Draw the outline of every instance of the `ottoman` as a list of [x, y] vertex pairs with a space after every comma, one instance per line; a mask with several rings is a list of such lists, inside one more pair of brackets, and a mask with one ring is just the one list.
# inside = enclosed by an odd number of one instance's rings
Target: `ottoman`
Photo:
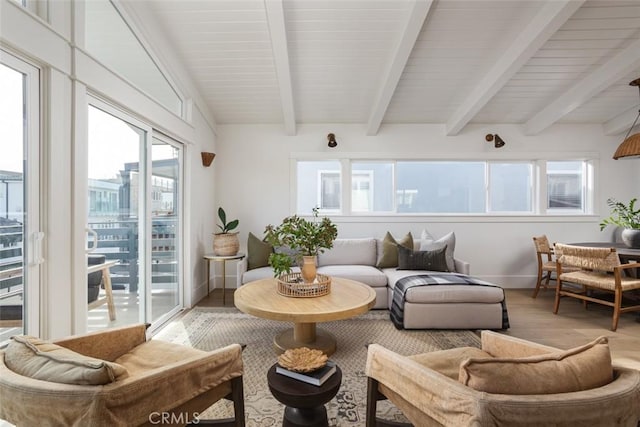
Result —
[[[404, 316], [404, 329], [504, 329], [503, 320], [503, 312], [504, 290], [500, 287], [461, 284], [451, 285], [422, 286], [409, 289], [405, 295]], [[393, 300], [393, 288], [389, 286], [389, 302]], [[394, 287], [397, 280], [390, 280]]]

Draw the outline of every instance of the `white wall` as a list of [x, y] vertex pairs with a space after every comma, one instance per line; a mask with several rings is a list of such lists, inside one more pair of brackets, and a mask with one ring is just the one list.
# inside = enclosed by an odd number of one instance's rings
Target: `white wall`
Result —
[[[596, 215], [581, 216], [470, 217], [460, 216], [332, 216], [339, 229], [339, 237], [382, 237], [387, 230], [398, 236], [410, 231], [417, 237], [425, 227], [437, 238], [452, 230], [457, 236], [456, 256], [470, 262], [472, 274], [491, 280], [506, 287], [533, 287], [536, 266], [532, 240], [533, 235], [547, 234], [551, 241], [573, 242], [610, 240], [611, 232], [599, 232], [598, 222], [608, 213], [605, 201], [609, 196], [624, 200], [638, 195], [638, 159], [614, 160], [610, 158], [621, 138], [603, 135], [599, 125], [557, 125], [537, 136], [524, 136], [517, 125], [468, 126], [460, 136], [446, 137], [441, 125], [384, 125], [377, 136], [365, 136], [365, 127], [356, 125], [332, 124], [299, 126], [297, 136], [285, 136], [279, 125], [223, 125], [218, 128], [218, 152], [216, 173], [218, 204], [223, 206], [229, 215], [239, 218], [241, 247], [245, 251], [248, 231], [261, 236], [266, 224], [278, 224], [281, 219], [293, 213], [290, 186], [290, 158], [298, 156], [316, 156], [320, 158], [347, 157], [364, 159], [381, 157], [415, 159], [443, 158], [452, 159], [515, 159], [558, 158], [565, 156], [588, 156], [597, 158]], [[488, 133], [498, 133], [507, 142], [505, 147], [496, 149], [483, 138]], [[336, 134], [339, 146], [333, 150], [327, 147], [327, 135], [330, 131]], [[236, 278], [230, 276], [228, 284]]]
[[[187, 305], [192, 305], [207, 295], [206, 268], [203, 259], [204, 253], [212, 253], [212, 236], [215, 231], [215, 204], [216, 188], [215, 171], [219, 164], [218, 157], [216, 157], [210, 167], [203, 167], [201, 157], [201, 151], [216, 152], [216, 138], [199, 110], [195, 109], [193, 123], [196, 130], [196, 139], [198, 145], [189, 147], [188, 154], [190, 165], [187, 170], [186, 186], [189, 190], [190, 199], [186, 204], [186, 214], [189, 223], [187, 231], [190, 241], [187, 251], [191, 252], [189, 264], [185, 266], [186, 283], [190, 285], [191, 296]], [[212, 276], [214, 269], [212, 264]]]

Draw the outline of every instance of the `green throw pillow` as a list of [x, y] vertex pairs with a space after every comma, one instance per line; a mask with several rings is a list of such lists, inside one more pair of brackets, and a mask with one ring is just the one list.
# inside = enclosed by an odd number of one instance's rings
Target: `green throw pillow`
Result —
[[379, 268], [394, 268], [398, 266], [398, 244], [408, 249], [413, 250], [413, 238], [410, 232], [405, 235], [400, 241], [396, 241], [391, 234], [387, 232], [382, 242], [382, 253], [378, 261], [377, 266]]
[[247, 257], [248, 271], [257, 268], [269, 266], [268, 260], [271, 253], [273, 253], [273, 248], [270, 244], [263, 241], [250, 232], [248, 238], [247, 247], [248, 255]]

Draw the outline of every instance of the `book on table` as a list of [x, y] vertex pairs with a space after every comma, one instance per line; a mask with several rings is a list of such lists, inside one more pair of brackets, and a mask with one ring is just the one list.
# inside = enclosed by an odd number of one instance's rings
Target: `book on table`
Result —
[[318, 386], [322, 385], [327, 380], [336, 372], [336, 364], [332, 361], [327, 361], [327, 364], [323, 367], [311, 372], [302, 373], [289, 370], [279, 365], [276, 365], [276, 373], [287, 376], [294, 379]]

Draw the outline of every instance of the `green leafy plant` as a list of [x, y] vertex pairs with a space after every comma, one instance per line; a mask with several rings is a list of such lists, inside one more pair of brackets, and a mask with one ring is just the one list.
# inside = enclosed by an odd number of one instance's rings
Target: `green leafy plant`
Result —
[[217, 227], [221, 230], [220, 234], [226, 234], [235, 229], [239, 224], [239, 220], [237, 219], [227, 222], [226, 213], [222, 207], [218, 208], [218, 216], [222, 225], [218, 224], [217, 223]]
[[294, 262], [298, 262], [302, 256], [315, 256], [333, 247], [333, 242], [337, 236], [337, 227], [327, 216], [318, 221], [319, 209], [313, 208], [313, 220], [307, 220], [296, 215], [285, 218], [279, 226], [268, 225], [265, 229], [265, 241], [275, 247], [282, 247], [290, 249], [291, 253], [277, 252], [270, 254], [269, 263], [273, 269], [276, 277], [284, 273], [290, 273]]
[[628, 205], [610, 198], [606, 201], [611, 210], [611, 216], [602, 220], [600, 224], [600, 228], [601, 232], [607, 225], [615, 225], [627, 229], [640, 229], [640, 209], [635, 209], [635, 203], [637, 202], [637, 198], [631, 199]]

